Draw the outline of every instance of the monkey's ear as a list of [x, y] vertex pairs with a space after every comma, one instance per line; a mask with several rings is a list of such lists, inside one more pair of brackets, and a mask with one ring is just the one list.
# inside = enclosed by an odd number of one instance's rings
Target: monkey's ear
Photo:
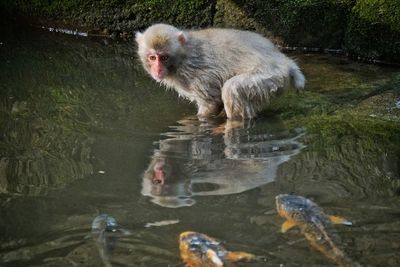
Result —
[[179, 32], [178, 35], [178, 40], [179, 42], [182, 46], [186, 44], [187, 40], [187, 36], [182, 32]]
[[135, 39], [138, 44], [142, 42], [141, 41], [143, 38], [143, 34], [140, 32], [136, 32], [135, 37]]

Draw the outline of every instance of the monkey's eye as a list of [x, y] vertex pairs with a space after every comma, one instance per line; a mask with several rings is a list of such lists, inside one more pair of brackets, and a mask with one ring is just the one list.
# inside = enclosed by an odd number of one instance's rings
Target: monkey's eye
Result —
[[160, 57], [161, 61], [167, 61], [169, 58], [169, 56], [167, 55], [163, 55]]
[[150, 61], [154, 61], [158, 58], [154, 55], [149, 55], [148, 58]]

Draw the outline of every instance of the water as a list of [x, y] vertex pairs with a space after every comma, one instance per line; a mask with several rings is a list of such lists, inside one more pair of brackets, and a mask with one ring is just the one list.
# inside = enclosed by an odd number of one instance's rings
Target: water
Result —
[[[133, 43], [68, 36], [32, 29], [13, 28], [8, 26], [0, 40], [1, 151], [0, 166], [0, 266], [181, 266], [177, 240], [180, 232], [188, 230], [201, 232], [223, 241], [227, 249], [245, 251], [266, 257], [266, 261], [243, 263], [239, 266], [333, 266], [330, 262], [311, 248], [298, 231], [278, 233], [283, 220], [276, 215], [274, 197], [281, 193], [294, 193], [311, 198], [329, 213], [344, 216], [355, 224], [351, 227], [339, 226], [335, 228], [342, 241], [341, 246], [354, 260], [368, 266], [400, 266], [399, 154], [393, 149], [355, 136], [340, 143], [331, 143], [323, 137], [317, 141], [301, 127], [290, 128], [278, 114], [269, 115], [236, 128], [219, 122], [200, 122], [193, 116], [196, 108], [183, 100], [179, 100], [174, 93], [161, 89], [143, 71], [135, 57], [135, 48]], [[326, 97], [321, 100], [351, 106], [356, 96], [365, 95], [386, 83], [396, 70], [354, 63], [324, 55], [297, 55], [308, 79], [308, 90]], [[91, 235], [91, 222], [101, 214], [111, 214], [125, 234], [107, 236], [99, 241]], [[144, 227], [149, 223], [156, 223], [151, 227]]]

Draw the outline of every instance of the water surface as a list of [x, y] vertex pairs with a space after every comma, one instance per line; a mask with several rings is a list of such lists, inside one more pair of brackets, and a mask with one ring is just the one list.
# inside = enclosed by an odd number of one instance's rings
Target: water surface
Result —
[[[194, 106], [161, 88], [144, 73], [136, 58], [134, 43], [74, 37], [31, 29], [16, 29], [8, 26], [0, 41], [0, 118], [1, 128], [0, 147], [0, 266], [180, 266], [177, 238], [180, 232], [189, 230], [202, 232], [221, 240], [228, 249], [245, 251], [266, 257], [266, 262], [244, 263], [239, 266], [333, 266], [330, 262], [311, 248], [297, 230], [282, 234], [278, 232], [283, 221], [275, 212], [274, 196], [281, 193], [293, 193], [312, 198], [328, 213], [339, 214], [354, 222], [354, 227], [337, 226], [335, 230], [342, 240], [340, 246], [356, 261], [368, 266], [400, 266], [400, 245], [399, 156], [395, 150], [356, 136], [336, 144], [322, 138], [317, 141], [301, 127], [290, 128], [278, 114], [272, 114], [235, 128], [220, 122], [201, 122], [196, 119]], [[355, 63], [325, 55], [296, 55], [307, 77], [309, 91], [320, 95], [322, 100], [345, 106], [355, 105], [353, 99], [370, 93], [386, 84], [397, 70]], [[100, 242], [90, 234], [93, 219], [104, 213], [109, 214], [129, 233], [105, 238]], [[173, 224], [145, 227], [146, 223], [173, 220]], [[112, 249], [105, 247], [104, 241], [111, 242]], [[153, 182], [154, 177], [163, 178], [162, 182]]]

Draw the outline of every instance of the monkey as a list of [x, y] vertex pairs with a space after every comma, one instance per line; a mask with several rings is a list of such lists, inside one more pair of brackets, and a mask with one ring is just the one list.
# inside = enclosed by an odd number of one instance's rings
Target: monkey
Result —
[[196, 103], [198, 109], [197, 116], [201, 118], [217, 117], [222, 114], [229, 119], [236, 120], [252, 119], [270, 103], [272, 97], [292, 86], [298, 90], [304, 88], [305, 82], [305, 77], [296, 63], [279, 51], [270, 40], [254, 32], [232, 29], [212, 28], [200, 30], [181, 30], [173, 26], [161, 23], [150, 26], [143, 32], [137, 32], [135, 37], [138, 47], [137, 52], [145, 70], [158, 82], [169, 88], [174, 88], [180, 96]]

